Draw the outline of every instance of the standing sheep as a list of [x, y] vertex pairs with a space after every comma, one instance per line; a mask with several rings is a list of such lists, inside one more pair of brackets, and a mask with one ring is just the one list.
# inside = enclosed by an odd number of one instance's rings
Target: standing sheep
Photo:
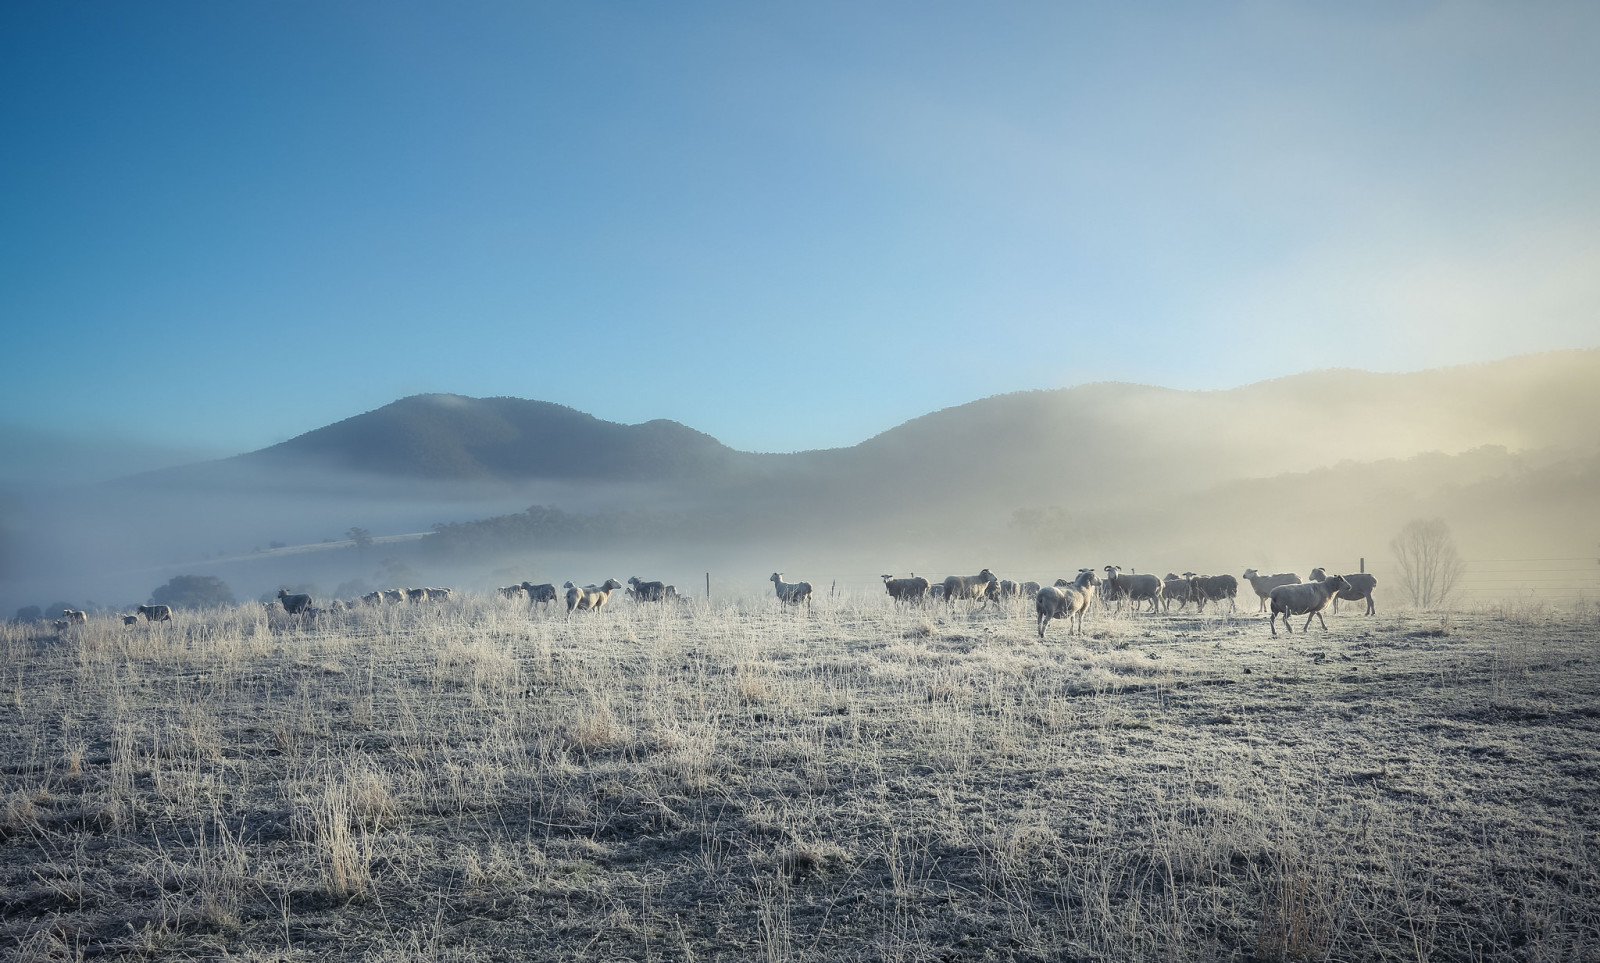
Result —
[[1286, 632], [1293, 633], [1288, 616], [1306, 614], [1307, 618], [1303, 631], [1308, 630], [1312, 616], [1317, 618], [1326, 632], [1327, 626], [1321, 612], [1340, 590], [1349, 588], [1349, 583], [1341, 576], [1335, 575], [1319, 581], [1281, 585], [1272, 589], [1269, 596], [1272, 614], [1268, 622], [1276, 636], [1276, 621], [1281, 614]]
[[609, 599], [611, 593], [622, 586], [617, 580], [609, 578], [600, 586], [591, 585], [579, 588], [570, 582], [566, 583], [568, 587], [566, 598], [568, 617], [575, 610], [597, 610], [603, 607]]
[[946, 601], [953, 604], [956, 600], [969, 599], [983, 599], [985, 607], [992, 598], [998, 598], [998, 579], [985, 567], [977, 576], [949, 576], [943, 582], [943, 596]]
[[139, 621], [138, 615], [123, 615], [123, 624], [126, 626], [130, 626], [137, 625]]
[[1180, 603], [1180, 613], [1195, 597], [1194, 572], [1187, 572], [1180, 576], [1169, 572], [1163, 579], [1160, 592], [1163, 612], [1170, 612], [1170, 605], [1174, 600]]
[[1063, 579], [1058, 579], [1055, 585], [1041, 588], [1035, 599], [1039, 636], [1043, 640], [1048, 622], [1053, 619], [1066, 619], [1069, 623], [1069, 635], [1074, 633], [1073, 624], [1076, 620], [1076, 634], [1082, 635], [1082, 618], [1093, 599], [1095, 588], [1101, 583], [1092, 570], [1081, 569], [1076, 579], [1070, 583]]
[[163, 604], [138, 606], [137, 613], [145, 616], [147, 622], [168, 621], [172, 620], [171, 610], [170, 606]]
[[538, 603], [543, 608], [558, 600], [558, 594], [556, 588], [553, 584], [547, 583], [535, 584], [525, 581], [520, 585], [525, 591], [531, 604]]
[[1237, 580], [1231, 575], [1225, 574], [1216, 576], [1204, 576], [1198, 575], [1193, 578], [1193, 586], [1194, 598], [1201, 612], [1208, 601], [1220, 602], [1225, 599], [1230, 603], [1230, 611], [1236, 611]]
[[[1116, 587], [1115, 599], [1119, 612], [1122, 599], [1126, 598], [1133, 603], [1136, 611], [1141, 610], [1144, 602], [1150, 602], [1150, 613], [1154, 615], [1159, 609], [1162, 581], [1152, 573], [1123, 575], [1120, 571], [1120, 566], [1106, 565], [1105, 585]], [[1107, 597], [1111, 599], [1112, 595], [1108, 590]]]
[[921, 603], [929, 587], [929, 583], [927, 579], [913, 575], [907, 578], [895, 578], [886, 574], [881, 576], [888, 594], [896, 603]]
[[87, 612], [83, 610], [79, 610], [63, 609], [64, 620], [69, 623], [82, 624], [86, 624], [88, 617]]
[[1261, 600], [1257, 612], [1265, 610], [1272, 589], [1284, 585], [1299, 584], [1301, 580], [1298, 575], [1291, 573], [1282, 573], [1269, 576], [1261, 576], [1253, 567], [1243, 573], [1242, 577], [1250, 582], [1253, 589]]
[[798, 606], [802, 601], [810, 611], [813, 586], [808, 582], [788, 583], [783, 581], [781, 573], [774, 572], [769, 578], [774, 584], [777, 597], [783, 604], [792, 604]]
[[312, 597], [308, 594], [291, 594], [285, 589], [280, 589], [277, 596], [284, 609], [288, 614], [295, 615], [303, 614], [311, 605]]
[[[1333, 603], [1333, 613], [1338, 614], [1340, 600], [1353, 601], [1365, 600], [1366, 605], [1365, 615], [1375, 614], [1375, 607], [1372, 595], [1376, 585], [1376, 577], [1368, 573], [1353, 573], [1344, 576], [1350, 587], [1339, 592], [1335, 597]], [[1312, 570], [1310, 579], [1319, 580], [1325, 577], [1325, 570], [1319, 567]]]
[[628, 581], [634, 600], [644, 602], [658, 602], [667, 598], [667, 587], [663, 581], [643, 581], [636, 576], [632, 576]]

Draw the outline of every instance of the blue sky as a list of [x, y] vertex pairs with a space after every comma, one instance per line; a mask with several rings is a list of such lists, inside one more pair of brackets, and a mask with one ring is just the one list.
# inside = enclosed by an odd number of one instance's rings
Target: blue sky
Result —
[[165, 458], [249, 450], [422, 391], [541, 398], [623, 422], [672, 417], [746, 450], [848, 445], [924, 412], [1001, 392], [1113, 379], [1212, 389], [1333, 365], [1400, 371], [1600, 342], [1600, 4], [945, 4], [99, 3], [19, 0], [0, 7], [0, 307], [10, 370], [0, 384], [0, 432], [12, 438], [147, 442]]

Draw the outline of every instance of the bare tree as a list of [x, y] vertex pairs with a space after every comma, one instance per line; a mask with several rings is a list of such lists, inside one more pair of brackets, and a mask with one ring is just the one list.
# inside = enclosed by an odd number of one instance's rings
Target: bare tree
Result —
[[1413, 520], [1405, 526], [1389, 545], [1401, 572], [1402, 586], [1416, 606], [1427, 609], [1443, 606], [1455, 591], [1464, 570], [1464, 562], [1447, 525], [1441, 517], [1429, 520]]

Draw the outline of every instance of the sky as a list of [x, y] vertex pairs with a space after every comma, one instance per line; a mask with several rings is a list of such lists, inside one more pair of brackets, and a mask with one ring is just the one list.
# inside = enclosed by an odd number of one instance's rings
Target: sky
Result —
[[118, 4], [20, 0], [0, 6], [0, 312], [10, 369], [0, 383], [0, 430], [16, 473], [47, 473], [68, 451], [134, 452], [131, 468], [252, 450], [422, 391], [556, 401], [616, 422], [676, 419], [739, 449], [777, 451], [850, 445], [926, 412], [1003, 392], [1116, 380], [1211, 390], [1333, 365], [1405, 371], [1600, 343], [1600, 6], [1593, 3], [1081, 4], [203, 2]]

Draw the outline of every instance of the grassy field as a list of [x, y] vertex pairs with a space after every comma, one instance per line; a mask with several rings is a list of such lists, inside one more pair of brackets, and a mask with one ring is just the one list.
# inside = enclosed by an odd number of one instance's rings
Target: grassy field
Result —
[[57, 637], [46, 627], [0, 626], [0, 956], [7, 959], [474, 960], [1597, 960], [1600, 946], [1600, 615], [1515, 607], [1458, 615], [1330, 616], [1331, 631], [1270, 638], [1264, 616], [1090, 616], [1081, 640], [1057, 623], [1040, 643], [1029, 611], [896, 610], [878, 596], [819, 601], [810, 617], [764, 601], [614, 608], [565, 620], [488, 598], [370, 610], [302, 627], [248, 606], [130, 628], [100, 620]]

